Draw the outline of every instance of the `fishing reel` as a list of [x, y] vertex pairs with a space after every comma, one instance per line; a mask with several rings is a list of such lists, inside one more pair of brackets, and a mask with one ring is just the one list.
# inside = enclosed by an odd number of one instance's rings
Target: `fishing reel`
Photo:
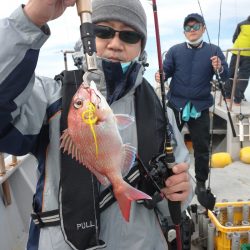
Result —
[[152, 200], [144, 200], [144, 205], [149, 209], [153, 209], [156, 207], [157, 203], [163, 200], [165, 196], [161, 193], [161, 189], [165, 187], [165, 183], [166, 179], [170, 176], [168, 165], [166, 161], [166, 154], [161, 154], [156, 156], [150, 160], [149, 164], [151, 168], [147, 172], [147, 179], [150, 179], [151, 185], [152, 183], [156, 191], [154, 195], [150, 195], [152, 196]]
[[152, 168], [150, 172], [148, 173], [150, 174], [152, 178], [156, 183], [159, 188], [160, 189], [165, 187], [165, 181], [169, 176], [169, 171], [168, 164], [166, 160], [166, 154], [161, 154], [150, 160], [149, 164]]

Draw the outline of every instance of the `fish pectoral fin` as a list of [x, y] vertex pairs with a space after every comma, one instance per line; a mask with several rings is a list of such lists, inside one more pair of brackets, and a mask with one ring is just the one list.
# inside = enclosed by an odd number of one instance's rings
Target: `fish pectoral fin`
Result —
[[123, 147], [123, 159], [122, 166], [121, 171], [122, 169], [122, 174], [123, 176], [127, 174], [132, 167], [134, 163], [136, 155], [136, 148], [132, 146], [129, 144], [124, 144]]
[[65, 149], [63, 150], [64, 152], [67, 151], [69, 155], [71, 153], [73, 160], [74, 158], [82, 164], [85, 165], [84, 160], [84, 158], [78, 149], [75, 145], [68, 131], [68, 129], [67, 129], [63, 131], [63, 133], [61, 137], [61, 141], [60, 148], [61, 148]]
[[122, 130], [126, 128], [132, 124], [135, 120], [133, 116], [128, 115], [124, 114], [115, 114], [116, 122], [117, 120], [117, 125], [119, 130]]

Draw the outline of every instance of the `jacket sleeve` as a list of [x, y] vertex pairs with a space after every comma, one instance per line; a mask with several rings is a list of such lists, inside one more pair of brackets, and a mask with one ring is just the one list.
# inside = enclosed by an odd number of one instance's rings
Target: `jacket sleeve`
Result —
[[42, 126], [45, 114], [47, 103], [47, 99], [45, 93], [42, 77], [37, 81], [34, 72], [38, 60], [39, 50], [48, 37], [45, 33], [31, 22], [25, 15], [21, 6], [16, 11], [12, 13], [10, 17], [0, 21], [0, 43], [2, 47], [0, 51], [0, 140], [0, 152], [5, 152], [17, 155], [22, 155], [28, 153], [34, 145], [37, 136]]
[[241, 25], [239, 24], [238, 24], [235, 31], [233, 35], [232, 42], [234, 43], [240, 33], [241, 29]]
[[174, 61], [173, 50], [171, 47], [167, 53], [166, 52], [165, 58], [163, 62], [163, 69], [165, 76], [165, 80], [167, 80], [169, 78], [173, 76], [174, 70], [174, 64], [175, 66]]

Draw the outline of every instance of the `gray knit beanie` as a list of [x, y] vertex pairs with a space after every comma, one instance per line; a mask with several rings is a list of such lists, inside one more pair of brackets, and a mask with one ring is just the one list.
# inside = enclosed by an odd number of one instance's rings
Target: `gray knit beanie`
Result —
[[147, 20], [145, 11], [139, 0], [93, 0], [92, 3], [93, 12], [92, 15], [92, 19], [93, 23], [105, 21], [111, 21], [111, 20], [123, 22], [124, 23], [143, 35], [142, 44], [142, 51], [144, 50], [146, 42], [147, 36]]

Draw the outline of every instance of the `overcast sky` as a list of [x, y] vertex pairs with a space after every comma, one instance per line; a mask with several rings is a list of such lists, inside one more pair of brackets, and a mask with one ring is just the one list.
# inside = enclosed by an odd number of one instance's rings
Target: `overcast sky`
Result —
[[[62, 51], [67, 50], [72, 50], [76, 41], [79, 36], [79, 28], [80, 20], [77, 15], [76, 8], [69, 8], [64, 15], [58, 19], [49, 23], [52, 33], [51, 37], [46, 43], [41, 50], [40, 56], [37, 68], [37, 73], [43, 75], [52, 77], [64, 69], [63, 56]], [[195, 12], [200, 13], [199, 5], [197, 0], [158, 0], [157, 2], [160, 33], [161, 35], [161, 50], [163, 52], [173, 45], [184, 41], [183, 28], [183, 19], [187, 14]], [[219, 45], [224, 50], [232, 47], [232, 36], [236, 27], [237, 23], [245, 19], [250, 15], [250, 0], [222, 0], [221, 27]], [[148, 61], [150, 65], [145, 74], [149, 81], [153, 84], [154, 78], [154, 73], [158, 68], [157, 53], [155, 39], [154, 23], [152, 7], [147, 0], [141, 0], [145, 8], [148, 19], [148, 40], [146, 48], [148, 55]], [[201, 5], [211, 42], [218, 45], [218, 36], [220, 5], [220, 0], [200, 0]], [[1, 3], [0, 16], [2, 18], [6, 17], [22, 3], [28, 2], [24, 0], [9, 0]], [[71, 55], [67, 58], [71, 62]], [[204, 39], [208, 41], [206, 34]]]

